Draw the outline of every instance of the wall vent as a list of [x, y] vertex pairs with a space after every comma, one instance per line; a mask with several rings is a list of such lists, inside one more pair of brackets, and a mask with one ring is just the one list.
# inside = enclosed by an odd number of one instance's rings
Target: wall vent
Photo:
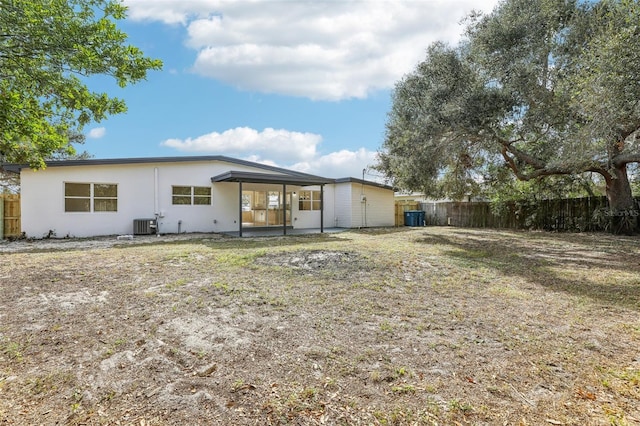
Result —
[[155, 234], [157, 229], [156, 219], [134, 219], [133, 224], [133, 235], [148, 235]]

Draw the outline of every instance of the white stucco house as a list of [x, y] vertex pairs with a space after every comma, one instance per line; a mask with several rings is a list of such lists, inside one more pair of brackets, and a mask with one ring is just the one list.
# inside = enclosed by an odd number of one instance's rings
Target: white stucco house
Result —
[[222, 156], [181, 157], [102, 159], [50, 161], [44, 170], [34, 170], [27, 165], [3, 164], [5, 170], [20, 174], [21, 202], [21, 227], [27, 237], [40, 238], [45, 236], [78, 237], [131, 234], [201, 232], [234, 232], [242, 236], [243, 231], [268, 228], [281, 229], [286, 235], [287, 229], [309, 229], [373, 227], [394, 225], [394, 194], [391, 187], [354, 178], [332, 179]]

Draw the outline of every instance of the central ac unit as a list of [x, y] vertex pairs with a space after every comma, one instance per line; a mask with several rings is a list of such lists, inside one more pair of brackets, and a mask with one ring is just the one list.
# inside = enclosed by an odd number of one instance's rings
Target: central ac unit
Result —
[[134, 219], [133, 224], [133, 235], [148, 235], [155, 234], [157, 229], [156, 219]]

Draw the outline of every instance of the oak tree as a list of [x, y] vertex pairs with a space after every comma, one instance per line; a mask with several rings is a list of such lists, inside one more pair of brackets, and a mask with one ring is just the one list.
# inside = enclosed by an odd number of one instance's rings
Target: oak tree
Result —
[[454, 47], [438, 42], [428, 48], [426, 59], [396, 85], [378, 166], [399, 188], [424, 191], [432, 195], [457, 197], [481, 192], [492, 176], [504, 176], [505, 169], [524, 182], [555, 176], [580, 177], [587, 173], [598, 174], [604, 182], [611, 213], [616, 223], [615, 231], [627, 232], [635, 225], [627, 219], [637, 217], [628, 174], [628, 167], [640, 161], [640, 14], [640, 4], [634, 0], [587, 2], [572, 0], [503, 0], [491, 14], [468, 16], [464, 40]]

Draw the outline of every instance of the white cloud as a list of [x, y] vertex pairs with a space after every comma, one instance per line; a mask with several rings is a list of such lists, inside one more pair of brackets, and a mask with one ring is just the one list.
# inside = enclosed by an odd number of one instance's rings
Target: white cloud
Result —
[[[360, 147], [357, 151], [342, 150], [317, 157], [311, 160], [294, 164], [288, 167], [291, 169], [306, 173], [332, 178], [351, 177], [362, 178], [363, 169], [367, 169], [375, 163], [377, 153]], [[377, 180], [368, 173], [365, 173], [365, 180]]]
[[131, 19], [138, 20], [160, 21], [169, 24], [186, 24], [188, 19], [199, 16], [206, 16], [211, 9], [216, 10], [223, 1], [201, 0], [125, 0], [124, 3], [129, 7], [128, 14]]
[[365, 98], [376, 89], [388, 89], [423, 58], [428, 45], [437, 40], [456, 42], [461, 34], [460, 20], [473, 9], [490, 11], [499, 0], [420, 0], [371, 1], [355, 0], [330, 1], [202, 0], [126, 0], [132, 20], [155, 20], [170, 24], [180, 24], [186, 28], [186, 44], [198, 52], [193, 68], [195, 72], [246, 90], [306, 97], [321, 100], [338, 100], [352, 98]]
[[[330, 178], [351, 177], [362, 177], [362, 170], [369, 167], [375, 163], [377, 153], [363, 148], [353, 151], [346, 149], [323, 155], [317, 149], [323, 138], [316, 134], [295, 132], [281, 129], [277, 130], [269, 128], [259, 131], [245, 127], [240, 127], [219, 133], [214, 132], [193, 138], [181, 139], [169, 139], [162, 142], [162, 146], [189, 153], [205, 153], [227, 155], [262, 164], [280, 167]], [[372, 176], [367, 175], [366, 180], [375, 180]]]
[[93, 128], [88, 132], [87, 137], [91, 139], [99, 139], [105, 136], [106, 134], [106, 128], [104, 127], [96, 127], [98, 128]]
[[214, 132], [193, 138], [182, 139], [169, 139], [161, 143], [162, 146], [173, 148], [185, 152], [213, 153], [240, 156], [255, 155], [257, 159], [291, 162], [305, 161], [316, 157], [316, 148], [323, 138], [319, 134], [295, 132], [279, 129], [266, 128], [262, 132], [246, 127], [239, 127], [219, 133]]

